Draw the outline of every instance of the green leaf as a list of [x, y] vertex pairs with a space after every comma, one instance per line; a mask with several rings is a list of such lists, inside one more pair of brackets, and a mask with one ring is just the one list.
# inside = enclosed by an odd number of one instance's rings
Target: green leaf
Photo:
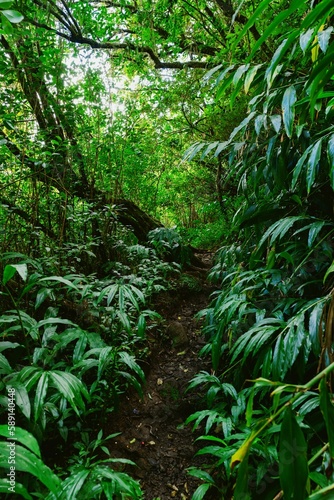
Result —
[[268, 88], [270, 88], [275, 78], [279, 73], [279, 72], [283, 65], [279, 65], [280, 60], [287, 50], [290, 44], [288, 44], [289, 40], [290, 39], [284, 39], [282, 43], [280, 45], [275, 52], [267, 69], [265, 75], [267, 82]]
[[81, 393], [86, 393], [85, 388], [83, 384], [78, 378], [71, 374], [67, 372], [63, 372], [56, 370], [49, 372], [49, 376], [55, 386], [61, 394], [70, 404], [77, 415], [80, 416], [79, 409], [84, 410], [85, 406], [82, 398]]
[[291, 189], [294, 190], [303, 167], [307, 157], [312, 149], [310, 145], [304, 152], [298, 161], [293, 171], [293, 177], [291, 185]]
[[295, 111], [294, 106], [297, 100], [296, 90], [293, 85], [286, 89], [283, 96], [282, 103], [283, 121], [287, 135], [290, 139], [292, 136], [292, 132], [294, 123]]
[[211, 485], [215, 485], [215, 483], [213, 479], [210, 474], [205, 471], [202, 470], [194, 467], [191, 467], [187, 469], [189, 474], [190, 475], [208, 483]]
[[16, 269], [14, 266], [10, 265], [6, 265], [3, 272], [3, 277], [2, 281], [3, 285], [7, 285], [6, 284], [14, 275], [16, 271]]
[[125, 351], [122, 351], [118, 353], [118, 354], [120, 361], [121, 361], [127, 366], [135, 372], [140, 378], [143, 382], [145, 379], [145, 375], [142, 369], [138, 364], [135, 359], [136, 358]]
[[213, 74], [217, 72], [222, 66], [222, 64], [220, 64], [216, 66], [209, 71], [204, 75], [203, 80], [207, 80], [211, 78]]
[[331, 458], [334, 459], [334, 407], [331, 401], [331, 398], [327, 386], [327, 382], [324, 377], [319, 384], [320, 398], [320, 408], [323, 415], [325, 421], [330, 450]]
[[318, 42], [321, 50], [325, 53], [327, 50], [331, 35], [333, 31], [333, 27], [331, 26], [330, 25], [327, 29], [320, 31], [317, 34]]
[[206, 483], [201, 485], [195, 490], [195, 491], [192, 496], [192, 500], [202, 500], [207, 492], [211, 486], [210, 484]]
[[75, 346], [73, 353], [73, 362], [76, 363], [82, 358], [86, 348], [88, 341], [87, 334], [83, 331], [81, 331], [80, 335], [79, 333], [79, 338]]
[[9, 0], [0, 0], [0, 7], [1, 11], [3, 9], [8, 9], [12, 6], [13, 2], [12, 0], [8, 1]]
[[[24, 429], [19, 427], [15, 427], [15, 440], [21, 443], [33, 453], [40, 458], [41, 455], [38, 443], [35, 437], [30, 433]], [[11, 437], [10, 432], [7, 425], [0, 425], [0, 435], [9, 439], [10, 441]]]
[[330, 273], [334, 272], [334, 260], [327, 270], [323, 279], [323, 282], [324, 284], [327, 278]]
[[318, 235], [321, 230], [326, 224], [326, 222], [324, 221], [319, 221], [310, 225], [310, 228], [308, 238], [308, 246], [310, 249], [313, 245]]
[[63, 481], [61, 485], [61, 489], [57, 493], [57, 498], [75, 499], [79, 497], [78, 496], [84, 484], [90, 473], [90, 469], [84, 469], [72, 474]]
[[329, 162], [329, 169], [330, 167], [329, 175], [332, 189], [334, 190], [334, 134], [332, 134], [329, 139], [327, 149], [328, 158]]
[[333, 500], [334, 490], [334, 484], [332, 484], [324, 488], [309, 496], [307, 500]]
[[7, 375], [13, 372], [13, 370], [10, 365], [7, 359], [4, 355], [0, 353], [0, 374], [5, 375]]
[[36, 423], [38, 419], [43, 410], [43, 408], [47, 391], [49, 382], [49, 373], [47, 372], [43, 372], [38, 382], [35, 395], [34, 404], [34, 420]]
[[1, 10], [1, 13], [12, 23], [17, 23], [21, 22], [24, 18], [24, 16], [17, 11], [15, 10]]
[[280, 435], [279, 460], [279, 469], [280, 481], [285, 500], [304, 500], [306, 497], [306, 486], [308, 477], [307, 446], [303, 433], [298, 424], [290, 406], [285, 409]]
[[261, 15], [265, 10], [268, 5], [269, 5], [271, 0], [263, 0], [258, 6], [255, 10], [253, 14], [249, 19], [247, 23], [243, 26], [243, 28], [239, 34], [238, 38], [235, 40], [232, 51], [233, 49], [234, 51], [238, 43], [242, 40], [244, 36], [249, 30], [258, 20]]
[[[15, 481], [15, 495], [19, 495], [20, 498], [23, 498], [27, 500], [33, 500], [33, 498], [22, 484]], [[0, 479], [0, 494], [2, 493], [5, 499], [5, 495], [8, 495], [9, 491], [8, 492], [9, 484], [7, 479]]]
[[[61, 482], [60, 479], [53, 473], [51, 469], [44, 464], [40, 458], [26, 448], [16, 444], [15, 447], [15, 466], [17, 471], [26, 472], [36, 477], [40, 481], [51, 491], [55, 494]], [[9, 467], [10, 459], [10, 449], [7, 445], [7, 443], [1, 443], [0, 463], [0, 467], [7, 468]]]
[[97, 376], [100, 380], [105, 369], [112, 360], [113, 362], [115, 355], [115, 347], [108, 346], [100, 349], [99, 360], [98, 368], [98, 372]]
[[306, 180], [307, 188], [307, 192], [310, 193], [310, 191], [315, 179], [321, 155], [321, 153], [322, 139], [321, 139], [314, 144], [313, 143], [312, 151], [311, 151], [307, 165]]
[[306, 48], [307, 49], [311, 42], [314, 38], [314, 28], [311, 28], [307, 30], [307, 31], [300, 34], [300, 40], [299, 38], [300, 46], [301, 48], [305, 55]]
[[248, 71], [245, 77], [244, 88], [245, 93], [247, 94], [256, 75], [259, 70], [263, 65], [262, 64], [258, 64], [258, 65], [251, 67]]
[[279, 132], [281, 127], [282, 119], [281, 115], [271, 115], [270, 118], [270, 120], [276, 133], [278, 133]]
[[59, 283], [64, 284], [69, 288], [78, 292], [80, 292], [80, 291], [76, 285], [74, 283], [67, 279], [60, 276], [52, 276], [48, 277], [42, 278], [38, 281], [42, 282], [47, 281], [55, 281]]
[[13, 348], [20, 347], [21, 345], [21, 344], [8, 341], [0, 341], [0, 352], [1, 352], [7, 349], [11, 349]]
[[11, 385], [15, 390], [15, 400], [17, 405], [20, 409], [25, 417], [30, 420], [31, 412], [31, 406], [29, 397], [28, 392], [25, 386], [17, 382], [16, 382], [11, 384]]
[[316, 356], [320, 355], [319, 327], [324, 307], [323, 303], [317, 303], [312, 310], [309, 321], [309, 333], [313, 351]]

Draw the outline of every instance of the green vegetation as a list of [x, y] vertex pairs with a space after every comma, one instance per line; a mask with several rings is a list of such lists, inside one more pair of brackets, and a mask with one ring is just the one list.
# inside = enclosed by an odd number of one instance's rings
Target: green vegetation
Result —
[[[15, 390], [16, 458], [16, 493], [26, 499], [144, 498], [140, 484], [118, 464], [134, 465], [131, 460], [111, 458], [106, 444], [115, 434], [104, 437], [102, 427], [110, 414], [116, 414], [121, 395], [133, 387], [141, 396], [145, 377], [140, 361], [147, 357], [147, 334], [155, 331], [162, 319], [154, 310], [154, 298], [174, 286], [195, 290], [198, 284], [179, 272], [194, 264], [194, 247], [217, 250], [209, 278], [218, 287], [206, 309], [200, 311], [206, 343], [199, 355], [211, 358], [212, 370], [198, 372], [188, 388], [205, 394], [201, 409], [186, 419], [201, 434], [199, 455], [206, 457], [207, 466], [190, 468], [189, 473], [202, 481], [192, 499], [197, 500], [211, 494], [224, 499], [331, 499], [334, 493], [333, 322], [334, 145], [333, 24], [334, 6], [332, 0], [286, 2], [143, 0], [54, 2], [49, 0], [20, 2], [1, 0], [0, 66], [2, 74], [0, 108], [0, 391], [1, 415], [0, 470], [5, 473], [0, 480], [0, 492], [10, 498], [11, 426], [8, 407]], [[63, 455], [62, 463], [53, 462], [47, 451], [50, 446]]]

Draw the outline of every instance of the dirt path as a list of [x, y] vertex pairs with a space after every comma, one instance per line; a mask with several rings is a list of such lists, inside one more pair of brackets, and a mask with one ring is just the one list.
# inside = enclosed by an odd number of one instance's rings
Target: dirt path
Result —
[[[210, 364], [198, 358], [198, 352], [205, 343], [200, 333], [200, 324], [193, 316], [200, 310], [207, 307], [212, 288], [206, 281], [206, 271], [186, 271], [184, 283], [177, 291], [160, 293], [154, 307], [165, 319], [167, 324], [173, 323], [163, 338], [152, 340], [150, 344], [151, 348], [147, 377], [142, 400], [135, 392], [122, 401], [120, 412], [110, 431], [123, 432], [109, 446], [111, 454], [115, 457], [129, 458], [137, 464], [136, 468], [126, 469], [129, 473], [140, 481], [146, 500], [175, 498], [185, 500], [190, 499], [199, 483], [186, 472], [187, 467], [197, 465], [200, 459], [193, 459], [196, 451], [193, 435], [189, 426], [185, 427], [183, 423], [188, 416], [199, 409], [200, 399], [196, 394], [185, 392], [189, 382], [200, 370], [210, 370]], [[182, 338], [168, 338], [173, 335], [173, 329], [178, 330]], [[211, 255], [199, 256], [207, 261]]]

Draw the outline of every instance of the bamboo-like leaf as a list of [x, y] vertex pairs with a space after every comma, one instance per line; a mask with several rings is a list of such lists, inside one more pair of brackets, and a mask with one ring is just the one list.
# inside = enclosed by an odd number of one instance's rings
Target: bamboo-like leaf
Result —
[[333, 460], [334, 458], [334, 407], [331, 400], [327, 386], [327, 382], [324, 377], [319, 384], [320, 398], [320, 408], [323, 415], [326, 427], [329, 444], [330, 453]]
[[[51, 469], [44, 464], [41, 459], [29, 450], [17, 444], [15, 446], [15, 466], [17, 471], [26, 472], [33, 475], [51, 491], [55, 494], [61, 482], [59, 478], [53, 473]], [[0, 461], [0, 467], [8, 468], [10, 456], [10, 450], [8, 446], [3, 445], [1, 446]]]
[[307, 445], [303, 433], [298, 424], [290, 406], [285, 409], [280, 435], [279, 462], [280, 480], [282, 489], [284, 493], [284, 499], [289, 500], [304, 500], [306, 497], [306, 487], [308, 476], [308, 466], [306, 453], [307, 451]]
[[[15, 495], [19, 495], [19, 498], [23, 498], [27, 500], [33, 500], [33, 498], [22, 484], [15, 481]], [[9, 484], [7, 479], [0, 479], [0, 497], [2, 493], [4, 496], [5, 499], [5, 495], [8, 495]]]
[[307, 30], [311, 26], [315, 24], [321, 25], [324, 24], [326, 19], [330, 16], [333, 11], [333, 5], [331, 0], [323, 0], [312, 9], [311, 8], [307, 16], [306, 15], [301, 24], [301, 30]]
[[319, 327], [324, 305], [318, 302], [312, 310], [310, 315], [309, 324], [309, 335], [311, 340], [313, 352], [317, 357], [320, 353], [319, 331]]
[[212, 76], [214, 74], [222, 67], [222, 64], [220, 64], [216, 66], [209, 71], [204, 75], [203, 80], [209, 80]]
[[83, 355], [85, 351], [88, 341], [87, 334], [83, 331], [81, 331], [81, 333], [75, 346], [73, 353], [73, 362], [75, 363], [79, 362]]
[[[30, 433], [24, 429], [19, 427], [15, 427], [15, 441], [22, 443], [22, 444], [37, 456], [41, 459], [41, 455], [38, 443], [35, 437]], [[0, 425], [0, 436], [6, 437], [9, 440], [11, 440], [10, 432], [7, 425]]]
[[31, 406], [29, 397], [28, 392], [25, 386], [17, 382], [16, 383], [11, 385], [15, 388], [15, 398], [17, 406], [18, 406], [25, 417], [29, 420], [31, 415]]
[[312, 146], [309, 146], [304, 152], [298, 161], [295, 167], [294, 167], [292, 183], [291, 184], [291, 189], [294, 190], [296, 185], [302, 169], [305, 163], [307, 157], [310, 153], [312, 150]]
[[292, 136], [292, 132], [294, 123], [295, 111], [294, 107], [297, 100], [296, 88], [292, 85], [285, 90], [282, 101], [282, 105], [283, 121], [287, 135], [290, 139]]
[[278, 75], [279, 71], [282, 67], [279, 63], [283, 56], [290, 46], [288, 37], [287, 39], [286, 37], [276, 50], [265, 73], [265, 77], [267, 81], [267, 85], [269, 89], [270, 89], [275, 78]]
[[245, 129], [249, 122], [256, 116], [256, 112], [254, 111], [250, 113], [249, 114], [235, 129], [234, 129], [230, 135], [229, 141], [232, 141], [235, 136], [242, 130]]
[[247, 95], [254, 79], [259, 70], [263, 65], [261, 63], [250, 68], [247, 72], [244, 83], [244, 90]]
[[130, 320], [129, 315], [125, 312], [121, 310], [117, 310], [116, 313], [116, 314], [120, 321], [123, 327], [126, 332], [130, 333], [132, 332]]
[[316, 175], [321, 155], [321, 153], [322, 139], [321, 139], [314, 144], [308, 160], [307, 167], [306, 177], [307, 191], [309, 193], [314, 182]]
[[50, 379], [61, 394], [70, 404], [75, 412], [79, 416], [80, 414], [79, 409], [84, 410], [85, 406], [80, 393], [84, 393], [87, 398], [88, 396], [82, 382], [76, 377], [74, 375], [67, 372], [63, 372], [56, 370], [49, 372], [49, 377]]
[[[204, 483], [197, 487], [197, 488], [193, 494], [192, 496], [192, 500], [202, 500], [207, 492], [211, 486], [212, 485], [208, 483]], [[189, 470], [188, 473], [190, 474]]]
[[265, 11], [266, 7], [270, 4], [270, 0], [263, 0], [258, 6], [255, 10], [253, 14], [249, 19], [247, 23], [243, 26], [243, 28], [239, 34], [238, 38], [234, 41], [233, 51], [241, 39], [242, 40], [244, 36], [248, 31], [255, 23], [258, 19], [261, 14]]
[[6, 285], [9, 280], [13, 277], [16, 271], [16, 269], [14, 266], [10, 265], [6, 265], [3, 272], [3, 276], [2, 281], [3, 285]]
[[329, 169], [330, 167], [329, 173], [330, 181], [332, 189], [334, 190], [334, 134], [332, 134], [328, 140], [327, 151], [329, 163]]
[[319, 31], [317, 35], [319, 46], [323, 53], [326, 53], [331, 36], [331, 35], [333, 31], [333, 26], [329, 26], [327, 29]]
[[184, 160], [190, 161], [198, 154], [200, 150], [204, 148], [209, 143], [203, 142], [199, 143], [195, 143], [186, 150], [183, 157]]
[[57, 498], [75, 499], [79, 497], [80, 499], [80, 492], [91, 471], [88, 469], [84, 469], [72, 474], [68, 477], [62, 482], [61, 487], [57, 493]]
[[146, 319], [144, 315], [142, 314], [141, 314], [138, 319], [137, 326], [137, 331], [138, 337], [142, 338], [143, 339], [145, 338], [146, 328]]
[[20, 23], [24, 18], [24, 16], [17, 11], [15, 10], [1, 10], [1, 14], [5, 16], [10, 22], [16, 24], [16, 23]]
[[34, 404], [34, 420], [36, 423], [38, 419], [41, 413], [42, 413], [49, 382], [49, 373], [47, 372], [43, 372], [38, 382], [35, 395]]
[[143, 371], [136, 361], [134, 357], [125, 351], [122, 351], [118, 353], [118, 354], [120, 361], [121, 361], [138, 375], [143, 382], [145, 379], [145, 375]]
[[197, 478], [202, 480], [211, 485], [215, 485], [215, 482], [211, 475], [205, 471], [202, 470], [195, 467], [190, 467], [188, 470], [189, 475], [190, 475]]
[[259, 114], [261, 115], [257, 115], [254, 122], [254, 127], [257, 135], [259, 135], [263, 126], [264, 128], [265, 126], [266, 115], [264, 114]]
[[330, 273], [334, 272], [334, 260], [327, 270], [323, 279], [323, 282], [324, 284], [327, 278]]
[[301, 33], [300, 36], [299, 43], [300, 41], [300, 46], [302, 50], [304, 53], [305, 55], [306, 50], [314, 39], [314, 28], [311, 28], [306, 31]]
[[247, 72], [249, 68], [249, 64], [245, 64], [238, 67], [238, 68], [234, 74], [232, 83], [235, 85], [239, 82], [240, 78]]
[[282, 334], [280, 334], [276, 342], [273, 354], [272, 370], [273, 376], [275, 380], [278, 380], [282, 378], [282, 374], [286, 365], [286, 355], [284, 347], [284, 338]]
[[334, 491], [334, 484], [332, 484], [328, 486], [319, 490], [315, 493], [309, 496], [307, 500], [331, 500], [333, 499]]
[[277, 115], [272, 115], [269, 117], [272, 124], [276, 133], [278, 133], [280, 130], [282, 122], [282, 118], [281, 115], [279, 115], [275, 114]]
[[301, 216], [290, 216], [276, 222], [271, 226], [270, 226], [261, 239], [259, 243], [260, 248], [266, 240], [270, 237], [270, 247], [278, 239], [282, 239], [289, 230], [296, 222], [305, 220], [305, 217]]
[[0, 9], [10, 9], [13, 3], [13, 0], [0, 0]]
[[78, 292], [80, 292], [80, 291], [76, 285], [71, 281], [67, 279], [60, 276], [53, 276], [49, 277], [42, 278], [38, 281], [42, 282], [47, 281], [55, 281], [62, 284], [66, 285], [69, 288]]
[[115, 355], [115, 347], [109, 346], [101, 349], [100, 350], [99, 358], [98, 363], [98, 373], [97, 375], [98, 379], [101, 379], [103, 373], [108, 364], [112, 361], [114, 361]]
[[311, 224], [310, 227], [308, 238], [308, 246], [310, 249], [313, 245], [322, 228], [326, 225], [326, 222], [324, 221], [318, 221], [316, 222]]
[[13, 370], [10, 365], [7, 359], [4, 355], [0, 353], [0, 375], [7, 375], [13, 372]]

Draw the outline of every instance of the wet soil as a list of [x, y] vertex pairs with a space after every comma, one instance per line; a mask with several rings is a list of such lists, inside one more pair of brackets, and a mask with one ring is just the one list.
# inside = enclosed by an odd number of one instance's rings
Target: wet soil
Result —
[[189, 425], [185, 427], [184, 423], [188, 416], [202, 408], [202, 396], [194, 391], [186, 391], [190, 380], [201, 370], [210, 370], [210, 360], [197, 357], [205, 342], [201, 334], [201, 322], [193, 317], [199, 311], [207, 306], [213, 289], [206, 280], [207, 271], [210, 265], [211, 254], [198, 255], [203, 262], [203, 269], [191, 269], [185, 272], [185, 284], [170, 292], [162, 292], [155, 300], [154, 307], [165, 319], [167, 325], [177, 323], [187, 337], [181, 339], [169, 338], [169, 329], [165, 328], [165, 334], [157, 337], [152, 336], [149, 342], [150, 354], [146, 362], [146, 382], [142, 399], [136, 392], [128, 394], [121, 403], [119, 412], [107, 432], [122, 432], [108, 446], [110, 452], [113, 457], [128, 458], [136, 463], [136, 467], [126, 466], [125, 470], [133, 477], [139, 480], [144, 493], [145, 500], [161, 500], [173, 498], [185, 500], [190, 499], [200, 482], [187, 473], [187, 467], [198, 466], [203, 462], [203, 458], [194, 456], [200, 445], [195, 442], [196, 436]]

